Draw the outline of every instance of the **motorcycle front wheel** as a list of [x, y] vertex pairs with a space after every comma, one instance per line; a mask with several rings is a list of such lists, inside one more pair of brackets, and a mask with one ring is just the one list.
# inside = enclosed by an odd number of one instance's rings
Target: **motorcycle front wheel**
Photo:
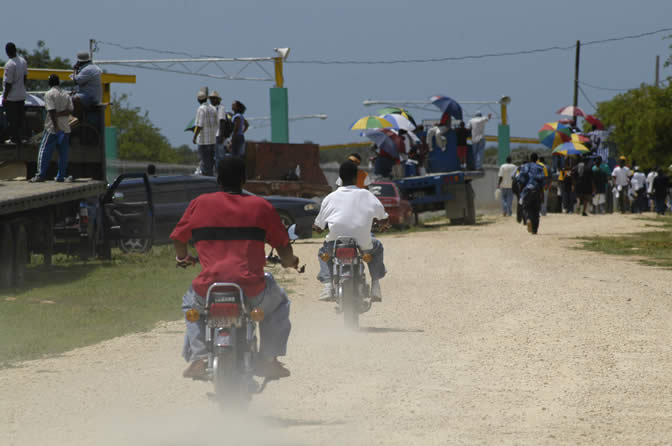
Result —
[[249, 402], [250, 396], [248, 390], [247, 384], [244, 380], [244, 376], [237, 371], [235, 352], [231, 349], [226, 349], [219, 352], [215, 357], [213, 363], [213, 380], [216, 400], [223, 409], [245, 409]]
[[359, 313], [357, 303], [358, 298], [357, 293], [356, 282], [352, 277], [341, 281], [339, 288], [339, 295], [342, 307], [344, 318], [345, 327], [351, 329], [359, 329]]

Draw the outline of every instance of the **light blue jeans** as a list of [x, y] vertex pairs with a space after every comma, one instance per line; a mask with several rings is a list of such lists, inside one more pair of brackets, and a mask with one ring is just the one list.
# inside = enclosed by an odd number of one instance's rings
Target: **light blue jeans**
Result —
[[[288, 339], [291, 329], [291, 324], [289, 320], [290, 302], [284, 290], [280, 288], [271, 273], [265, 273], [265, 289], [261, 294], [247, 299], [247, 304], [252, 308], [259, 307], [264, 311], [265, 317], [259, 324], [261, 345], [259, 355], [266, 360], [285, 355]], [[186, 330], [182, 355], [187, 362], [207, 358], [207, 349], [205, 343], [205, 322], [203, 316], [196, 322], [188, 322], [185, 316]], [[182, 306], [183, 314], [193, 308], [203, 314], [205, 303], [205, 298], [199, 295], [190, 287], [183, 297]]]
[[[369, 252], [372, 256], [372, 260], [368, 264], [369, 271], [372, 281], [378, 280], [384, 277], [386, 273], [386, 270], [384, 264], [384, 251], [382, 243], [377, 238], [372, 238], [373, 248]], [[320, 258], [320, 254], [326, 251], [330, 254], [333, 252], [333, 242], [325, 242], [318, 252], [318, 257], [320, 268], [317, 278], [320, 282], [325, 283], [330, 281], [333, 268], [333, 263], [330, 259], [327, 263]]]
[[476, 170], [482, 169], [483, 160], [486, 142], [485, 138], [484, 136], [481, 140], [475, 143], [472, 143], [472, 149], [474, 160], [474, 166]]
[[511, 188], [500, 188], [501, 194], [501, 199], [503, 214], [507, 216], [512, 216], [512, 211], [513, 193]]

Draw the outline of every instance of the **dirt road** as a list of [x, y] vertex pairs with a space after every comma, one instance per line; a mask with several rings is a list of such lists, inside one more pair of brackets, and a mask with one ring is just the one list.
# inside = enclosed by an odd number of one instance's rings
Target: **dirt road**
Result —
[[[500, 217], [477, 227], [446, 227], [439, 231], [383, 238], [389, 274], [383, 281], [384, 302], [362, 317], [362, 332], [348, 334], [329, 304], [315, 302], [320, 286], [315, 280], [317, 240], [299, 244], [298, 255], [311, 261], [307, 275], [290, 274], [293, 329], [287, 361], [293, 376], [272, 385], [254, 401], [247, 416], [225, 420], [205, 395], [210, 385], [181, 379], [182, 322], [166, 322], [150, 333], [122, 337], [56, 357], [24, 363], [15, 368], [0, 370], [0, 445], [129, 445], [302, 444], [308, 445], [557, 444], [662, 444], [672, 441], [672, 317], [671, 272], [612, 257], [568, 249], [580, 235], [629, 232], [646, 224], [627, 216], [586, 217], [555, 215], [543, 218], [539, 236], [529, 236], [523, 227]], [[176, 290], [175, 301], [179, 306], [181, 290]]]

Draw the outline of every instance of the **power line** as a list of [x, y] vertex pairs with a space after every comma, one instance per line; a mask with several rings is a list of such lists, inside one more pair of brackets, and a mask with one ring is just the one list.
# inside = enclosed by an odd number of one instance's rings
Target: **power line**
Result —
[[602, 87], [594, 85], [581, 81], [578, 82], [583, 85], [594, 89], [601, 90], [619, 92], [629, 91], [635, 88], [612, 88]]
[[594, 110], [597, 110], [597, 108], [594, 104], [586, 94], [583, 89], [579, 85], [579, 90], [584, 98]]

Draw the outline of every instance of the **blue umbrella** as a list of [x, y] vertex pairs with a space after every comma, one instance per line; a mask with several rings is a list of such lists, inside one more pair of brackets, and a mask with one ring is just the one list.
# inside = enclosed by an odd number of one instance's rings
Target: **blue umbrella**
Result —
[[432, 96], [430, 99], [433, 105], [437, 106], [443, 114], [447, 112], [456, 119], [461, 120], [463, 119], [463, 115], [461, 106], [457, 102], [451, 98], [446, 96]]
[[396, 144], [392, 138], [388, 130], [366, 130], [361, 134], [374, 142], [379, 149], [387, 153], [394, 158], [399, 158], [399, 150]]

